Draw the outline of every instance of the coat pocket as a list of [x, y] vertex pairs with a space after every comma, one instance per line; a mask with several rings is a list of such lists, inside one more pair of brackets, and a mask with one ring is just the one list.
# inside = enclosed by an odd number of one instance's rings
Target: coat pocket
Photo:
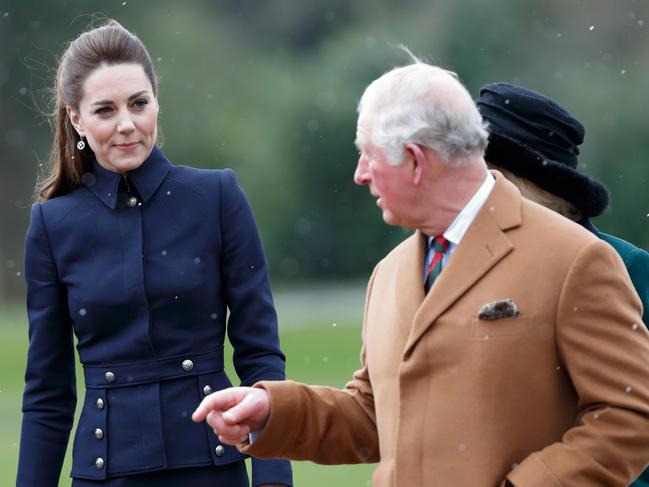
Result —
[[159, 391], [160, 383], [152, 383], [132, 386], [111, 388], [107, 390], [107, 425], [106, 438], [108, 446], [108, 456], [106, 460], [107, 474], [129, 473], [160, 468], [165, 465], [165, 452], [160, 407]]
[[531, 334], [533, 331], [533, 316], [520, 315], [519, 316], [492, 320], [485, 320], [473, 318], [471, 322], [471, 338], [487, 340], [492, 338], [517, 336]]

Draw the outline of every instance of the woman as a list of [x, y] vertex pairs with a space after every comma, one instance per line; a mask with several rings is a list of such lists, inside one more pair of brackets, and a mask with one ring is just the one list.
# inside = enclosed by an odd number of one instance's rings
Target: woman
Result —
[[[86, 393], [74, 441], [72, 474], [74, 487], [107, 486], [249, 486], [243, 457], [236, 449], [221, 444], [208, 426], [191, 422], [191, 414], [203, 396], [231, 384], [223, 371], [223, 344], [226, 331], [234, 348], [234, 365], [243, 384], [250, 385], [261, 379], [283, 380], [285, 360], [280, 348], [265, 259], [253, 215], [232, 170], [202, 170], [171, 164], [156, 146], [158, 105], [156, 75], [149, 55], [139, 39], [113, 20], [74, 39], [61, 58], [56, 77], [56, 125], [51, 174], [36, 188], [39, 200], [33, 207], [26, 242], [25, 270], [30, 336], [17, 486], [42, 487], [57, 486], [74, 414], [76, 399], [73, 332], [84, 371]], [[292, 485], [290, 463], [281, 460], [253, 461], [253, 485]]]

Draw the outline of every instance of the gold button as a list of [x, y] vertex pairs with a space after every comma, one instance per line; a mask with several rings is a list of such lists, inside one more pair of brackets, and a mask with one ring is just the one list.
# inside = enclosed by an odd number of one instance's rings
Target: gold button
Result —
[[109, 371], [105, 373], [105, 378], [107, 382], [111, 383], [115, 382], [116, 378], [115, 374], [112, 372]]
[[99, 398], [97, 398], [96, 403], [96, 408], [100, 410], [102, 410], [104, 407], [104, 403], [103, 399]]
[[96, 468], [99, 470], [103, 469], [105, 464], [104, 460], [100, 457], [96, 459], [95, 464]]
[[225, 449], [223, 446], [219, 445], [215, 448], [215, 454], [220, 457], [224, 455], [225, 453]]
[[134, 196], [130, 196], [127, 201], [127, 205], [130, 207], [133, 207], [137, 205], [138, 201], [136, 197]]
[[187, 359], [182, 362], [182, 368], [186, 371], [190, 371], [192, 370], [194, 365], [192, 361], [188, 359]]
[[104, 435], [104, 434], [101, 428], [96, 428], [94, 432], [95, 437], [99, 440], [103, 439]]
[[207, 385], [203, 388], [203, 392], [205, 396], [206, 396], [210, 395], [213, 391], [210, 385]]

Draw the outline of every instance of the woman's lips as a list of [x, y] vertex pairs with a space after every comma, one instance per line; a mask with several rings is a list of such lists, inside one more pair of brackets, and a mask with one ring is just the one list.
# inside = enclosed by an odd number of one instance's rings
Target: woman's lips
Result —
[[120, 144], [116, 144], [115, 147], [121, 150], [127, 151], [133, 149], [139, 145], [139, 142], [131, 142], [133, 143]]

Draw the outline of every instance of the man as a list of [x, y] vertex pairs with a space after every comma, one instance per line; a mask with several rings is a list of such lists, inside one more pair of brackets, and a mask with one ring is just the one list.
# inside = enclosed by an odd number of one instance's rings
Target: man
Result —
[[206, 419], [224, 441], [254, 456], [307, 459], [320, 463], [380, 462], [373, 476], [374, 487], [469, 486], [625, 486], [642, 470], [649, 448], [649, 336], [640, 319], [641, 304], [614, 249], [579, 226], [520, 196], [518, 190], [498, 173], [488, 173], [483, 156], [488, 137], [472, 98], [452, 73], [420, 62], [392, 70], [370, 84], [360, 100], [356, 142], [361, 155], [354, 176], [356, 183], [368, 186], [387, 223], [417, 230], [377, 265], [368, 284], [363, 331], [362, 367], [343, 390], [285, 382], [256, 384], [254, 388], [235, 388], [208, 395], [193, 415], [195, 421]]
[[[583, 125], [558, 103], [540, 93], [521, 87], [502, 82], [487, 84], [481, 88], [479, 97], [476, 102], [483, 119], [489, 124], [490, 136], [485, 156], [488, 166], [501, 172], [518, 187], [522, 195], [577, 222], [613, 246], [622, 259], [643, 305], [643, 322], [649, 321], [649, 253], [617, 237], [603, 233], [594, 226], [590, 219], [599, 215], [607, 208], [609, 199], [607, 190], [601, 183], [580, 173], [577, 169], [579, 146], [583, 143], [585, 132]], [[649, 487], [649, 470], [645, 470], [632, 487]]]

